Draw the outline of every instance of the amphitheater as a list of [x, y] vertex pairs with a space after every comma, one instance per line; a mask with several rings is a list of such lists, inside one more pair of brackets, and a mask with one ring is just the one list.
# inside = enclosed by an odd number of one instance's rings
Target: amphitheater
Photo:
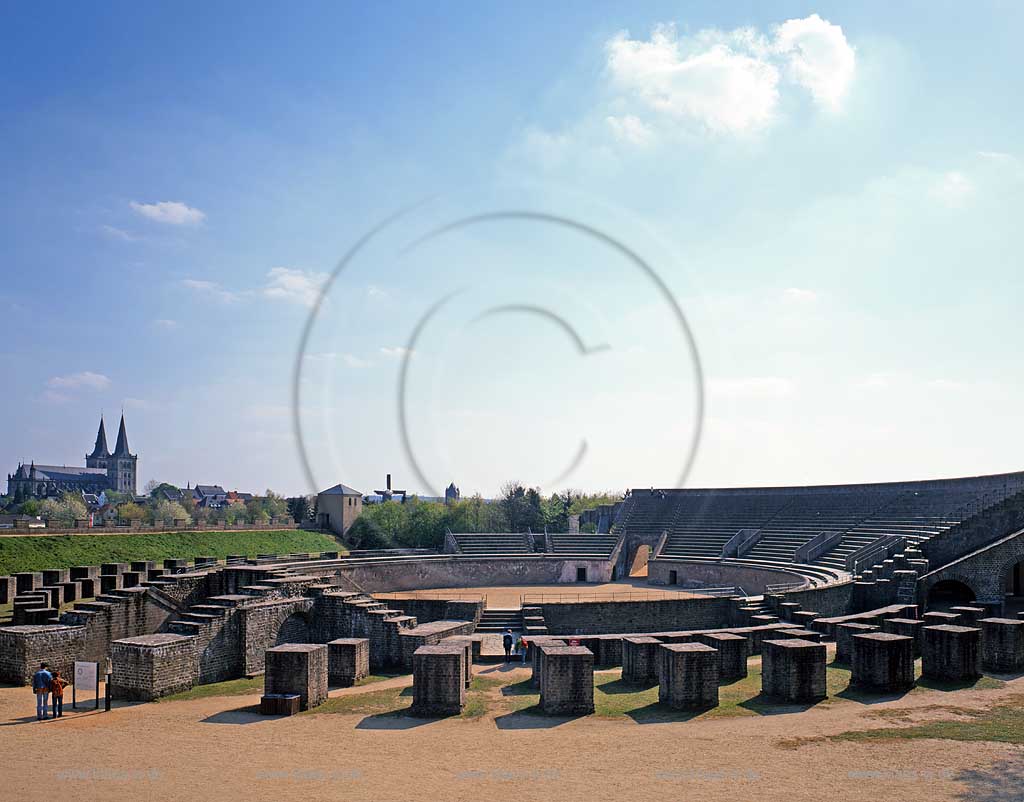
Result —
[[[347, 798], [392, 799], [419, 787], [428, 798], [476, 798], [490, 792], [529, 798], [674, 797], [697, 794], [709, 799], [859, 799], [872, 779], [874, 792], [899, 786], [901, 799], [1015, 799], [998, 778], [1024, 776], [1019, 733], [957, 751], [925, 738], [881, 746], [857, 743], [848, 731], [926, 720], [943, 710], [984, 711], [1024, 700], [1024, 488], [1024, 472], [955, 479], [860, 485], [714, 489], [634, 489], [620, 502], [586, 514], [598, 533], [448, 533], [443, 550], [233, 556], [224, 561], [192, 555], [170, 560], [64, 567], [0, 578], [0, 603], [13, 603], [13, 624], [0, 628], [0, 682], [0, 717], [17, 724], [30, 676], [43, 660], [71, 675], [75, 661], [111, 662], [112, 713], [72, 717], [60, 737], [78, 727], [104, 755], [103, 742], [122, 743], [107, 756], [121, 768], [160, 765], [161, 798], [204, 798], [195, 778], [240, 772], [238, 787], [217, 798], [249, 798], [253, 771], [273, 772], [275, 753], [290, 761], [284, 775], [261, 776], [273, 798], [314, 797], [343, 781]], [[503, 663], [499, 634], [508, 628], [523, 636], [529, 647], [518, 663]], [[247, 703], [199, 690], [251, 678]], [[254, 756], [248, 775], [217, 760], [217, 748]], [[19, 799], [33, 797], [30, 767], [11, 773]], [[154, 793], [131, 784], [106, 783], [105, 798]], [[324, 763], [319, 750], [303, 748], [333, 738], [342, 758]], [[38, 747], [41, 729], [27, 728], [19, 746]], [[302, 782], [291, 773], [297, 764], [315, 773]], [[383, 697], [402, 704], [372, 713]], [[814, 759], [839, 772], [820, 777]], [[317, 716], [333, 706], [345, 716]], [[163, 760], [165, 739], [175, 761]]]

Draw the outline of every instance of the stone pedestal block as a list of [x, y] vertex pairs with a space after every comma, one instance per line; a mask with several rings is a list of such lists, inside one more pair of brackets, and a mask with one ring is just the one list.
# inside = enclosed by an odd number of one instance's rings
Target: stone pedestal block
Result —
[[679, 644], [663, 644], [659, 649], [659, 701], [674, 708], [684, 710], [701, 710], [718, 706], [719, 656], [716, 649], [704, 643], [683, 643]]
[[792, 602], [783, 602], [778, 604], [777, 611], [782, 620], [789, 621], [793, 621], [792, 615], [800, 610], [802, 606], [798, 603]]
[[54, 586], [59, 585], [70, 580], [70, 573], [69, 569], [46, 569], [42, 571], [42, 581], [44, 586]]
[[540, 689], [543, 670], [543, 665], [544, 655], [541, 647], [545, 645], [558, 646], [566, 646], [568, 645], [564, 640], [547, 637], [535, 637], [532, 643], [531, 651], [533, 656], [531, 679], [531, 685], [536, 688]]
[[99, 591], [103, 594], [107, 594], [114, 590], [121, 589], [122, 574], [108, 574], [99, 576]]
[[297, 694], [300, 698], [300, 706], [302, 710], [313, 708], [323, 703], [328, 698], [328, 647], [323, 644], [285, 644], [267, 649], [265, 655], [265, 691], [266, 695], [281, 694]]
[[642, 636], [622, 638], [622, 680], [628, 683], [640, 685], [650, 685], [658, 680], [658, 668], [657, 663], [659, 650], [661, 643], [657, 638]]
[[855, 635], [878, 631], [878, 626], [855, 622], [839, 623], [835, 629], [836, 651], [836, 662], [848, 664], [852, 658], [852, 646], [851, 639]]
[[914, 685], [915, 673], [913, 650], [914, 638], [885, 632], [876, 632], [852, 636], [852, 665], [851, 684], [870, 690], [887, 693], [904, 692]]
[[813, 702], [826, 698], [826, 645], [798, 639], [784, 640], [766, 640], [762, 645], [762, 692], [766, 695], [785, 702]]
[[942, 611], [929, 611], [922, 616], [926, 626], [947, 625], [961, 625], [962, 619], [958, 613]]
[[473, 674], [473, 669], [474, 651], [477, 650], [477, 654], [480, 647], [480, 640], [475, 640], [469, 636], [454, 636], [443, 639], [442, 643], [460, 646], [464, 649], [464, 680], [465, 686], [468, 690], [472, 682]]
[[586, 715], [594, 712], [593, 654], [585, 647], [549, 646], [540, 647], [544, 653], [541, 682], [540, 706], [543, 713], [550, 715]]
[[978, 606], [954, 606], [949, 609], [950, 613], [958, 614], [959, 618], [955, 623], [958, 625], [968, 627], [977, 627], [979, 620], [986, 617], [986, 608]]
[[779, 630], [775, 639], [789, 639], [794, 638], [812, 641], [817, 643], [822, 641], [822, 633], [805, 629], [786, 629], [788, 630]]
[[947, 682], [967, 682], [975, 680], [981, 676], [981, 629], [952, 625], [924, 626], [922, 649], [922, 675], [929, 678]]
[[330, 685], [348, 687], [369, 675], [369, 640], [365, 638], [343, 638], [328, 642], [328, 681]]
[[142, 701], [150, 701], [163, 696], [187, 690], [195, 683], [197, 672], [196, 638], [189, 636], [170, 634], [153, 634], [114, 641], [111, 645], [112, 675], [111, 695], [115, 698]]
[[117, 575], [122, 573], [130, 567], [127, 563], [105, 563], [100, 565], [100, 575]]
[[1024, 620], [997, 618], [986, 618], [979, 621], [982, 633], [982, 665], [985, 670], [1001, 673], [1014, 673], [1024, 671]]
[[458, 715], [465, 705], [466, 689], [464, 678], [465, 648], [457, 644], [447, 644], [443, 643], [421, 646], [413, 653], [413, 704], [411, 710], [413, 715], [423, 717]]
[[715, 649], [718, 655], [719, 682], [731, 682], [747, 676], [747, 665], [749, 646], [748, 639], [740, 635], [729, 633], [696, 634], [696, 640]]
[[900, 635], [913, 638], [912, 652], [915, 659], [921, 655], [922, 631], [925, 625], [923, 621], [915, 619], [903, 618], [889, 618], [882, 621], [882, 631], [886, 633]]
[[822, 616], [819, 612], [802, 610], [801, 611], [797, 611], [792, 614], [792, 621], [800, 626], [804, 628], [812, 628], [813, 622]]

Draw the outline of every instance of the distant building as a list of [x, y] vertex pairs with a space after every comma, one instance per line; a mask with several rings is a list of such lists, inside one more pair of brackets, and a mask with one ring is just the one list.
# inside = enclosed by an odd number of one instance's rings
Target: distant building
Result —
[[448, 506], [460, 500], [460, 490], [453, 482], [445, 489], [445, 505]]
[[191, 488], [192, 497], [197, 507], [211, 509], [218, 509], [224, 506], [227, 502], [227, 492], [222, 486], [216, 485], [209, 485], [197, 484]]
[[14, 473], [8, 475], [8, 495], [21, 500], [32, 498], [54, 498], [68, 492], [99, 495], [105, 491], [113, 491], [135, 495], [137, 482], [137, 456], [130, 453], [126, 432], [125, 421], [122, 414], [114, 453], [108, 451], [104, 421], [101, 417], [93, 451], [87, 455], [85, 467], [62, 466], [37, 464], [33, 461], [29, 464], [20, 464]]
[[338, 484], [321, 492], [317, 496], [317, 511], [316, 520], [319, 527], [329, 529], [339, 536], [343, 536], [362, 512], [362, 493], [343, 484]]

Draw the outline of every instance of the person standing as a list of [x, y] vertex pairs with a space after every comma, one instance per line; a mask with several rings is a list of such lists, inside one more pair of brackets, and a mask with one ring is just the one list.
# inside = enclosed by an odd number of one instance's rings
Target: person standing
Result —
[[505, 662], [510, 662], [512, 649], [514, 641], [513, 635], [511, 629], [506, 629], [502, 639], [505, 656]]
[[50, 689], [53, 697], [52, 701], [53, 717], [63, 717], [63, 695], [64, 689], [68, 683], [61, 675], [60, 670], [54, 670]]
[[39, 670], [33, 675], [32, 682], [32, 687], [37, 699], [37, 720], [44, 720], [47, 716], [48, 698], [53, 678], [52, 674], [49, 672], [47, 663], [42, 662]]
[[527, 662], [528, 648], [528, 643], [526, 637], [520, 637], [520, 647], [522, 655], [522, 661], [524, 664]]

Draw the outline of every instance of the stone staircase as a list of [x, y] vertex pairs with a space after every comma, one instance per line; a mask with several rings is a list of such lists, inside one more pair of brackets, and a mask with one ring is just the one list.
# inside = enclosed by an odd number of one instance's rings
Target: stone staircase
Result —
[[523, 632], [523, 610], [519, 608], [502, 609], [498, 608], [484, 609], [479, 623], [476, 628], [477, 633], [500, 633], [510, 628], [513, 632]]

